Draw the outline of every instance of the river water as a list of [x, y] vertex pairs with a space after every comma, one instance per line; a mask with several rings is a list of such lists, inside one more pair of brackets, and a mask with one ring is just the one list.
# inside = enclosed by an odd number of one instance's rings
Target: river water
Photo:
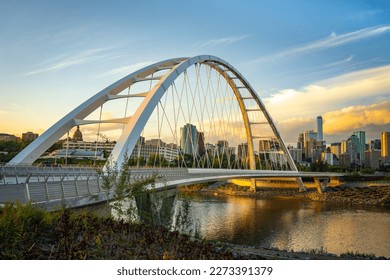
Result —
[[309, 251], [314, 250], [337, 254], [348, 252], [371, 253], [377, 256], [384, 256], [390, 259], [390, 209], [379, 209], [361, 208], [332, 205], [322, 202], [304, 201], [300, 199], [260, 199], [241, 197], [214, 195], [178, 195], [177, 205], [181, 205], [185, 199], [189, 199], [190, 203], [189, 215], [201, 237], [210, 240], [217, 240], [235, 244], [256, 246], [268, 248], [272, 247], [282, 249], [298, 251]]

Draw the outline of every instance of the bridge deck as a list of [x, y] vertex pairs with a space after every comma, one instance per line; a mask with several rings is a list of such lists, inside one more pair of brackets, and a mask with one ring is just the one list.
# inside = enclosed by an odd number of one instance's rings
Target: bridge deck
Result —
[[[91, 168], [63, 167], [35, 167], [2, 166], [0, 170], [0, 203], [20, 201], [19, 202], [24, 203], [31, 202], [37, 204], [47, 205], [76, 203], [80, 206], [87, 204], [97, 203], [108, 198], [103, 188], [102, 176], [98, 170]], [[158, 179], [154, 187], [158, 189], [194, 184], [213, 181], [233, 179], [268, 178], [280, 178], [313, 177], [320, 178], [339, 177], [343, 174], [331, 173], [321, 173], [311, 172], [307, 173], [288, 171], [254, 170], [198, 169], [170, 168], [141, 168], [141, 169], [130, 169], [130, 181], [134, 181], [157, 174]], [[83, 201], [79, 203], [76, 201]]]

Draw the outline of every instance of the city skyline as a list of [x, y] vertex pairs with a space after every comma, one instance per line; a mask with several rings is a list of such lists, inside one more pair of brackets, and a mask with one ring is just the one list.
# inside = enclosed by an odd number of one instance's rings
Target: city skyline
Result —
[[[97, 92], [124, 76], [151, 63], [173, 57], [190, 56], [206, 53], [221, 57], [236, 67], [255, 89], [273, 118], [286, 143], [295, 143], [298, 134], [302, 131], [316, 128], [315, 117], [322, 114], [324, 139], [329, 143], [348, 138], [356, 130], [366, 131], [367, 140], [378, 139], [382, 131], [390, 131], [390, 55], [387, 49], [390, 42], [390, 5], [382, 1], [329, 1], [321, 3], [265, 1], [260, 4], [249, 1], [234, 2], [202, 1], [181, 3], [152, 1], [152, 7], [145, 4], [114, 1], [117, 5], [96, 1], [93, 6], [86, 2], [13, 1], [0, 3], [0, 59], [2, 66], [0, 70], [0, 98], [6, 102], [0, 102], [0, 132], [20, 135], [28, 130], [40, 134], [63, 116]], [[199, 19], [198, 10], [205, 7], [216, 12], [213, 17]], [[238, 22], [227, 20], [237, 14], [247, 14]], [[172, 12], [175, 16], [160, 16]], [[218, 22], [225, 22], [223, 28]], [[162, 30], [155, 26], [164, 26]]]

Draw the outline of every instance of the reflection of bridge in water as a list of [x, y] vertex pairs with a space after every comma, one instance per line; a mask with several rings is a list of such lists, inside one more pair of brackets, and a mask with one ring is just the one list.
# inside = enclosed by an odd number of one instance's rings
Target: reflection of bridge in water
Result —
[[[90, 98], [72, 111], [52, 126], [1, 169], [0, 178], [0, 203], [19, 200], [23, 203], [30, 201], [41, 204], [50, 209], [54, 205], [79, 206], [107, 199], [102, 187], [102, 174], [93, 168], [59, 167], [37, 167], [31, 165], [58, 140], [66, 134], [69, 144], [69, 133], [75, 127], [84, 126], [94, 126], [96, 130], [96, 152], [102, 131], [121, 130], [121, 134], [112, 151], [107, 166], [114, 164], [121, 166], [130, 157], [135, 161], [140, 160], [144, 135], [153, 138], [157, 144], [153, 162], [148, 162], [148, 168], [131, 169], [131, 181], [157, 173], [162, 179], [156, 183], [156, 189], [160, 189], [206, 182], [229, 180], [242, 185], [248, 185], [254, 190], [258, 184], [257, 178], [293, 178], [301, 192], [306, 189], [301, 177], [313, 177], [320, 192], [326, 188], [329, 177], [338, 175], [299, 172], [280, 134], [261, 100], [245, 78], [232, 65], [219, 58], [205, 55], [191, 58], [172, 59], [153, 64], [137, 71], [116, 82]], [[112, 104], [121, 105], [124, 109], [124, 115], [116, 115], [121, 109], [113, 109]]]

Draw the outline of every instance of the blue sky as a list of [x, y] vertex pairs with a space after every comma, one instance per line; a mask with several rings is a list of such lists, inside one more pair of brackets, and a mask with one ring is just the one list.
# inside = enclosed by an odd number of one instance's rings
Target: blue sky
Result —
[[296, 142], [298, 132], [304, 129], [315, 129], [315, 117], [322, 114], [325, 122], [324, 132], [328, 142], [345, 138], [357, 129], [367, 130], [369, 139], [378, 138], [381, 131], [390, 129], [390, 1], [385, 1], [168, 1], [0, 1], [0, 132], [20, 134], [28, 130], [40, 133], [68, 112], [94, 94], [120, 78], [148, 64], [169, 58], [205, 54], [218, 56], [235, 66], [247, 79], [257, 91], [269, 110], [287, 142]]

